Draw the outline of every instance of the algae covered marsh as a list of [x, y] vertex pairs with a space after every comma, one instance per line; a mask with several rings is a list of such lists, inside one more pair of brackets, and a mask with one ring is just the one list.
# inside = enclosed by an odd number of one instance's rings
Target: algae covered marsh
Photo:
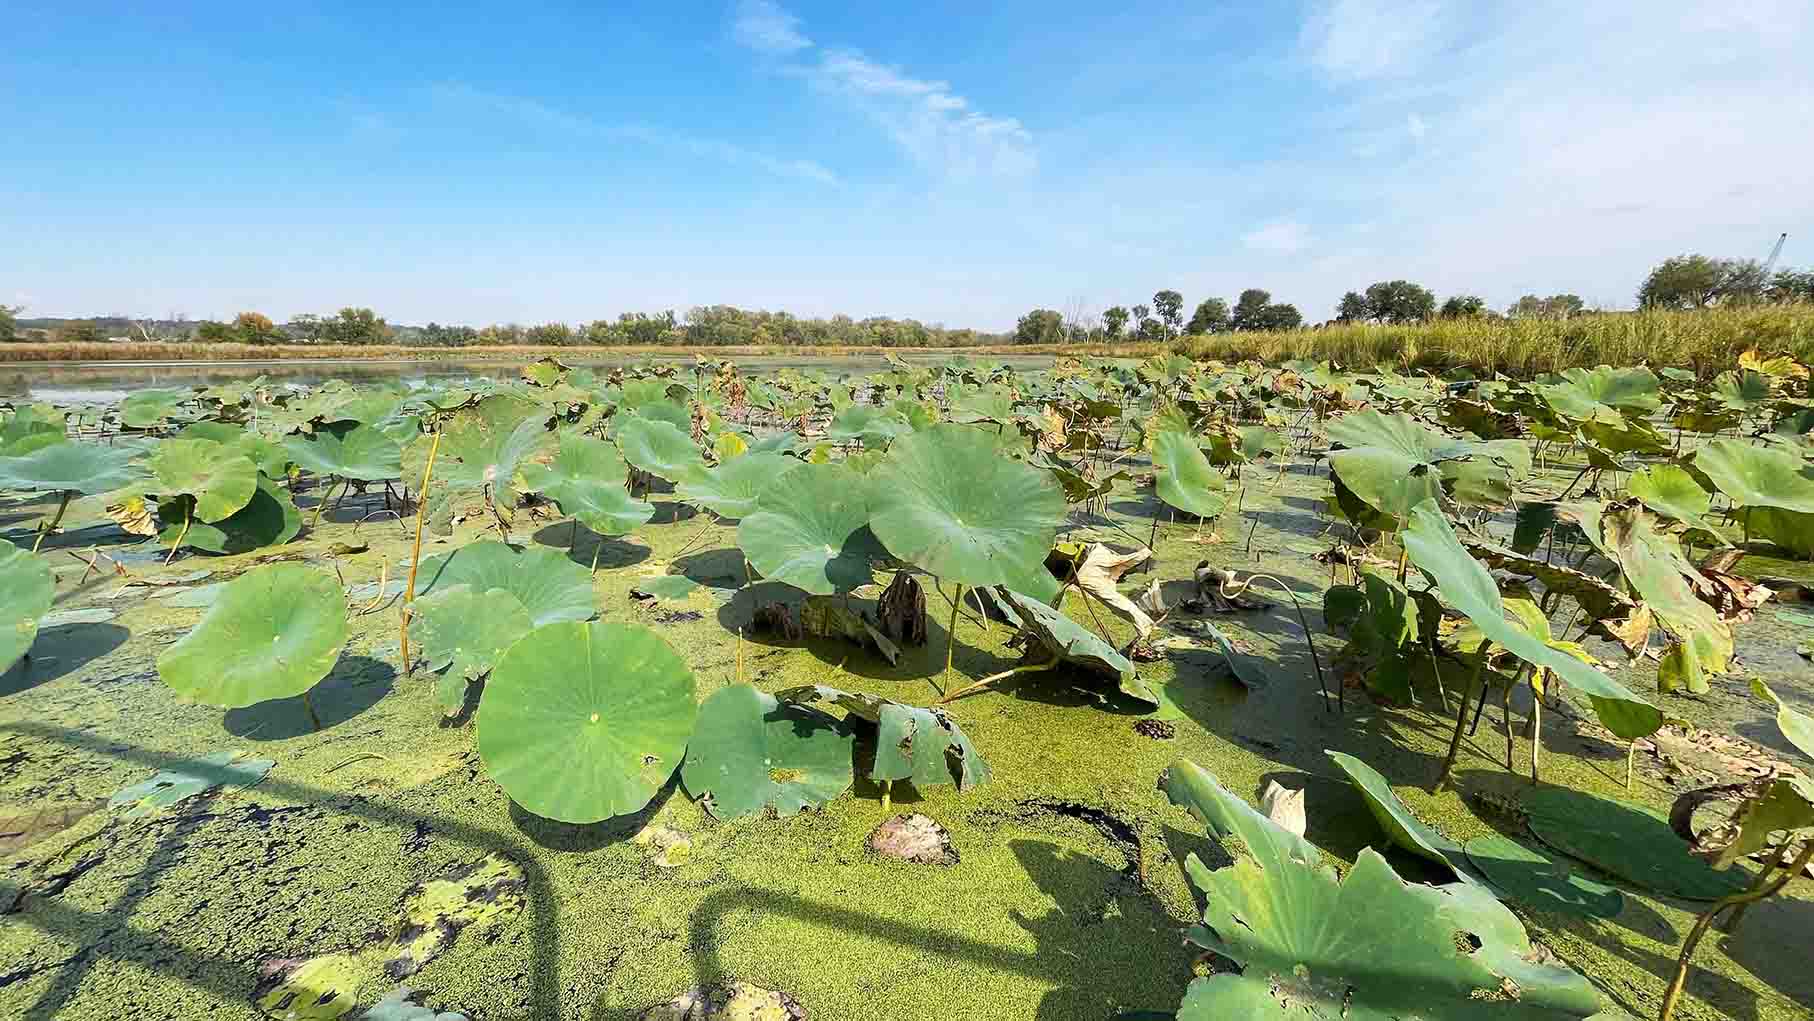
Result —
[[419, 386], [234, 384], [143, 392], [101, 411], [17, 403], [0, 426], [7, 668], [0, 693], [0, 1017], [1118, 1017], [1804, 1017], [1814, 991], [1805, 963], [1814, 910], [1807, 879], [1811, 614], [1803, 518], [1814, 512], [1806, 367], [1751, 357], [1707, 384], [1630, 369], [1486, 382], [1169, 358], [1023, 371], [966, 361], [835, 378], [722, 364], [595, 371], [542, 361], [512, 380]]

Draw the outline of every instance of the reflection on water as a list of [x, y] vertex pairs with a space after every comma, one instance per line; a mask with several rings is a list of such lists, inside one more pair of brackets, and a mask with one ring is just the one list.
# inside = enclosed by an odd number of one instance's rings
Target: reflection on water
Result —
[[[508, 361], [322, 359], [277, 361], [26, 363], [0, 364], [0, 397], [22, 397], [61, 404], [115, 403], [136, 390], [158, 387], [200, 387], [264, 377], [272, 382], [314, 385], [332, 379], [358, 383], [398, 382], [408, 384], [456, 381], [480, 377], [503, 378], [516, 376], [519, 365]], [[884, 370], [888, 365], [882, 356], [833, 356], [783, 355], [738, 357], [733, 359], [744, 372], [758, 374], [787, 368], [824, 373], [835, 378]], [[692, 365], [691, 353], [653, 356], [612, 356], [567, 359], [569, 365], [601, 368], [658, 362]], [[1048, 368], [1054, 360], [1050, 355], [970, 355], [967, 360], [982, 363], [1003, 363], [1022, 370]], [[902, 351], [898, 355], [913, 364], [936, 365], [951, 360], [953, 353]]]

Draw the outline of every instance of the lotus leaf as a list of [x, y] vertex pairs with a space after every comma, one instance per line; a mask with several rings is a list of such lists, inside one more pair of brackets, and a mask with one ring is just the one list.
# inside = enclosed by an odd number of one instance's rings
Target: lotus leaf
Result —
[[1653, 465], [1633, 474], [1628, 481], [1629, 492], [1654, 512], [1718, 536], [1717, 532], [1704, 518], [1711, 505], [1711, 496], [1700, 485], [1692, 474], [1676, 465]]
[[606, 441], [574, 433], [560, 435], [558, 452], [549, 465], [529, 464], [522, 467], [522, 476], [528, 489], [555, 501], [563, 512], [600, 535], [623, 535], [648, 522], [655, 513], [655, 506], [630, 496], [625, 486], [629, 471], [617, 450]]
[[1213, 624], [1206, 620], [1201, 623], [1205, 631], [1217, 645], [1230, 675], [1246, 689], [1253, 690], [1266, 686], [1267, 681], [1266, 674], [1259, 664], [1257, 657], [1241, 652], [1227, 636]]
[[252, 758], [242, 750], [216, 753], [160, 771], [150, 779], [124, 788], [112, 795], [108, 803], [113, 808], [130, 806], [127, 817], [147, 815], [213, 788], [245, 789], [261, 782], [275, 765], [275, 760]]
[[1206, 518], [1218, 515], [1226, 504], [1224, 478], [1214, 471], [1193, 437], [1182, 432], [1164, 431], [1154, 438], [1152, 456], [1155, 469], [1155, 487], [1158, 495], [1168, 506]]
[[1784, 703], [1767, 684], [1754, 678], [1751, 685], [1753, 693], [1771, 703], [1776, 713], [1775, 720], [1781, 733], [1805, 756], [1814, 760], [1814, 719]]
[[1502, 835], [1494, 834], [1468, 841], [1465, 848], [1467, 859], [1495, 889], [1505, 896], [1533, 908], [1586, 917], [1614, 918], [1623, 910], [1624, 898], [1617, 888], [1573, 873], [1567, 866]]
[[1543, 787], [1526, 793], [1521, 800], [1531, 831], [1549, 847], [1587, 862], [1609, 874], [1658, 893], [1693, 900], [1713, 900], [1743, 891], [1750, 881], [1741, 870], [1716, 871], [1690, 854], [1687, 843], [1671, 829], [1666, 818], [1646, 807], [1560, 787]]
[[1754, 507], [1741, 510], [1746, 529], [1752, 537], [1764, 539], [1803, 558], [1814, 557], [1814, 513], [1800, 513], [1772, 507]]
[[446, 586], [467, 585], [479, 593], [502, 588], [521, 602], [535, 627], [562, 621], [584, 621], [597, 614], [589, 571], [552, 548], [535, 547], [520, 553], [500, 542], [485, 539], [422, 561], [419, 570], [418, 599]]
[[66, 415], [49, 404], [27, 404], [18, 407], [0, 421], [0, 456], [11, 457], [27, 454], [43, 446], [64, 442], [67, 434]]
[[1346, 774], [1361, 794], [1371, 813], [1393, 843], [1403, 849], [1449, 869], [1460, 879], [1470, 881], [1462, 846], [1420, 821], [1398, 797], [1387, 780], [1363, 761], [1344, 753], [1326, 750], [1325, 754]]
[[[548, 411], [534, 403], [507, 396], [492, 396], [454, 413], [443, 425], [431, 482], [431, 491], [439, 491], [442, 500], [464, 493], [488, 492], [490, 505], [507, 522], [513, 511], [515, 478], [524, 464], [546, 453], [557, 440], [546, 428]], [[435, 446], [434, 436], [424, 435], [411, 442], [403, 453], [403, 480], [414, 485], [423, 477], [428, 452]]]
[[1589, 697], [1601, 722], [1617, 735], [1628, 740], [1654, 733], [1663, 724], [1660, 710], [1568, 652], [1557, 649], [1508, 620], [1500, 592], [1490, 573], [1463, 548], [1453, 529], [1432, 500], [1414, 507], [1403, 537], [1408, 557], [1440, 591], [1444, 600], [1467, 616], [1485, 637], [1531, 665], [1551, 671]]
[[347, 639], [345, 594], [333, 576], [300, 564], [281, 563], [256, 567], [228, 583], [193, 630], [158, 656], [157, 667], [162, 680], [187, 698], [222, 707], [237, 708], [305, 693], [331, 671]]
[[1689, 581], [1702, 577], [1685, 556], [1676, 537], [1656, 530], [1656, 519], [1641, 507], [1626, 504], [1606, 511], [1602, 519], [1603, 539], [1623, 571], [1627, 584], [1643, 599], [1658, 621], [1676, 638], [1658, 670], [1659, 687], [1666, 692], [1682, 687], [1699, 694], [1712, 690], [1708, 676], [1725, 672], [1736, 648], [1732, 631], [1715, 608], [1697, 597]]
[[961, 793], [987, 781], [991, 771], [960, 726], [943, 709], [914, 707], [872, 695], [847, 692], [823, 686], [810, 685], [777, 692], [778, 700], [792, 704], [822, 702], [844, 708], [852, 717], [878, 729], [877, 752], [868, 778], [878, 781], [906, 780], [919, 789], [952, 783]]
[[1179, 1021], [1308, 1017], [1371, 1021], [1422, 1018], [1431, 1021], [1469, 1021], [1484, 1016], [1547, 1021], [1589, 1017], [1598, 1009], [1598, 996], [1588, 981], [1564, 966], [1543, 963], [1518, 919], [1483, 886], [1465, 883], [1436, 887], [1404, 882], [1373, 849], [1363, 849], [1345, 878], [1323, 864], [1315, 846], [1266, 819], [1193, 763], [1181, 760], [1167, 771], [1164, 787], [1171, 801], [1186, 808], [1236, 854], [1233, 865], [1212, 871], [1192, 852], [1185, 864], [1192, 883], [1205, 894], [1204, 925], [1189, 930], [1189, 940], [1236, 962], [1241, 968], [1192, 980], [1178, 1014]]
[[642, 810], [678, 766], [697, 717], [693, 677], [684, 660], [652, 630], [639, 625], [563, 622], [543, 625], [510, 647], [492, 670], [478, 709], [478, 748], [488, 774], [523, 808], [547, 818], [581, 825]]
[[1066, 511], [1062, 490], [1049, 473], [1000, 456], [991, 433], [974, 427], [944, 424], [902, 437], [891, 446], [887, 460], [870, 475], [870, 527], [890, 553], [949, 582], [972, 586], [1005, 584], [1045, 558]]
[[158, 444], [146, 463], [159, 494], [167, 499], [181, 495], [192, 496], [194, 520], [211, 523], [221, 521], [246, 506], [257, 492], [258, 469], [247, 456], [215, 441], [199, 439], [168, 439]]
[[200, 421], [188, 424], [176, 434], [176, 438], [212, 440], [248, 457], [262, 472], [273, 478], [285, 478], [292, 460], [283, 444], [238, 425], [217, 421]]
[[1511, 503], [1514, 494], [1512, 484], [1528, 474], [1532, 465], [1531, 447], [1520, 438], [1478, 443], [1466, 459], [1444, 461], [1441, 465], [1445, 491], [1460, 505], [1470, 507], [1501, 508]]
[[767, 811], [784, 818], [820, 806], [842, 794], [853, 783], [853, 731], [837, 718], [805, 706], [785, 704], [745, 683], [716, 691], [702, 706], [681, 776], [688, 791], [703, 803], [715, 819], [729, 820]]
[[867, 525], [870, 519], [869, 492], [862, 475], [844, 466], [802, 464], [789, 469], [760, 493], [755, 511], [742, 519], [737, 531], [738, 542], [752, 565], [766, 578], [790, 584], [814, 595], [849, 591], [873, 581], [871, 561], [884, 553]]
[[756, 511], [760, 495], [784, 473], [797, 466], [799, 462], [785, 455], [776, 453], [748, 453], [712, 468], [701, 468], [679, 481], [676, 492], [679, 498], [703, 506], [726, 519], [741, 519]]
[[183, 545], [217, 554], [235, 554], [287, 543], [301, 531], [301, 515], [287, 492], [261, 473], [258, 477], [254, 495], [242, 508], [222, 520], [212, 523], [196, 521], [190, 512], [194, 498], [185, 495], [159, 504], [159, 516], [167, 522], [160, 534], [161, 541], [175, 545], [180, 537]]
[[801, 442], [799, 435], [791, 431], [782, 430], [754, 439], [749, 443], [747, 452], [752, 454], [769, 453], [791, 453], [799, 449]]
[[368, 482], [375, 482], [398, 478], [401, 474], [402, 446], [373, 425], [354, 425], [343, 429], [320, 429], [311, 437], [292, 436], [285, 439], [285, 448], [298, 466], [321, 475]]
[[1332, 626], [1346, 629], [1350, 640], [1338, 659], [1342, 665], [1361, 674], [1370, 691], [1402, 704], [1409, 701], [1411, 695], [1408, 657], [1415, 648], [1420, 633], [1417, 605], [1404, 587], [1377, 571], [1360, 570], [1358, 585], [1334, 585], [1325, 592], [1324, 619]]
[[132, 429], [152, 429], [164, 424], [167, 420], [181, 417], [181, 406], [193, 398], [193, 394], [188, 390], [149, 389], [136, 391], [125, 398], [120, 405], [122, 425]]
[[1156, 707], [1160, 705], [1159, 699], [1138, 677], [1132, 662], [1105, 642], [1056, 609], [1036, 599], [1004, 587], [998, 590], [1021, 620], [1022, 626], [1053, 659], [1053, 665], [1062, 662], [1078, 665], [1098, 675], [1115, 679], [1122, 695]]
[[55, 596], [55, 583], [49, 563], [35, 554], [17, 548], [5, 540], [0, 538], [0, 674], [7, 670], [29, 651], [39, 631], [41, 618], [51, 609]]
[[704, 467], [704, 458], [686, 430], [671, 422], [633, 416], [618, 427], [616, 435], [617, 443], [626, 461], [633, 466], [670, 482], [678, 482]]
[[44, 492], [77, 492], [85, 494], [99, 494], [122, 488], [140, 479], [143, 475], [132, 464], [144, 451], [136, 443], [113, 446], [60, 440], [18, 456], [0, 457], [0, 488]]
[[1623, 423], [1626, 413], [1641, 415], [1652, 413], [1661, 407], [1661, 382], [1650, 369], [1642, 367], [1616, 369], [1602, 365], [1592, 370], [1573, 368], [1563, 371], [1562, 382], [1534, 387], [1538, 394], [1558, 415], [1575, 422], [1592, 421], [1617, 425]]
[[363, 1021], [471, 1021], [466, 1015], [452, 1011], [438, 1011], [420, 1004], [417, 999], [423, 994], [407, 987], [400, 986], [375, 1004], [363, 1014]]
[[1464, 549], [1490, 568], [1541, 581], [1546, 592], [1559, 592], [1569, 595], [1605, 634], [1620, 641], [1633, 655], [1641, 651], [1649, 632], [1648, 617], [1642, 605], [1623, 592], [1597, 577], [1571, 568], [1491, 544], [1469, 540], [1464, 543]]
[[829, 439], [842, 442], [860, 442], [871, 448], [885, 448], [896, 438], [914, 431], [913, 426], [903, 414], [874, 406], [853, 404], [840, 411], [831, 422], [826, 434]]
[[1387, 415], [1365, 410], [1335, 419], [1329, 426], [1329, 438], [1343, 447], [1328, 454], [1332, 469], [1346, 489], [1364, 505], [1398, 523], [1422, 501], [1436, 499], [1442, 492], [1443, 464], [1472, 455], [1474, 445], [1433, 430], [1404, 415]]
[[503, 589], [476, 590], [469, 584], [438, 585], [433, 593], [413, 601], [409, 623], [419, 642], [429, 671], [445, 670], [437, 686], [437, 695], [447, 715], [456, 715], [464, 705], [468, 684], [490, 672], [508, 647], [536, 626], [517, 596]]
[[1748, 507], [1765, 507], [1805, 514], [1814, 513], [1814, 466], [1807, 465], [1800, 456], [1790, 451], [1718, 438], [1697, 451], [1693, 464], [1737, 504]]

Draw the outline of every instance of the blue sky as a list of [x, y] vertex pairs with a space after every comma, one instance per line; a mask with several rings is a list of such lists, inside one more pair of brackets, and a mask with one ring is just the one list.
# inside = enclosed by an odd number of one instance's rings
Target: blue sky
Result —
[[395, 322], [573, 321], [712, 303], [1005, 328], [1030, 307], [1092, 312], [1175, 287], [1189, 303], [1259, 285], [1322, 320], [1344, 290], [1400, 275], [1503, 305], [1525, 292], [1576, 291], [1595, 304], [1626, 305], [1650, 264], [1683, 251], [1762, 258], [1779, 231], [1791, 232], [1785, 264], [1814, 265], [1814, 5], [1801, 1], [1547, 3], [1343, 0], [1302, 3], [735, 3], [446, 5], [28, 4], [12, 12], [0, 81], [0, 299], [36, 314], [273, 315], [368, 304]]

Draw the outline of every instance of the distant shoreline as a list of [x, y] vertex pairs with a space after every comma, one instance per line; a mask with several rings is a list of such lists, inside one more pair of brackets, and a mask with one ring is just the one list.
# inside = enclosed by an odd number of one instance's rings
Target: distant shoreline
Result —
[[263, 345], [137, 342], [65, 344], [50, 342], [0, 343], [0, 364], [68, 367], [100, 363], [122, 366], [227, 365], [332, 360], [403, 364], [449, 362], [526, 362], [549, 356], [571, 363], [648, 358], [749, 358], [880, 357], [889, 352], [910, 359], [962, 356], [1050, 356], [1054, 355], [1144, 357], [1166, 347], [1156, 343], [1105, 345], [982, 345], [967, 347], [917, 347], [831, 346], [815, 347], [768, 345], [718, 346], [521, 346], [423, 347], [342, 345]]

